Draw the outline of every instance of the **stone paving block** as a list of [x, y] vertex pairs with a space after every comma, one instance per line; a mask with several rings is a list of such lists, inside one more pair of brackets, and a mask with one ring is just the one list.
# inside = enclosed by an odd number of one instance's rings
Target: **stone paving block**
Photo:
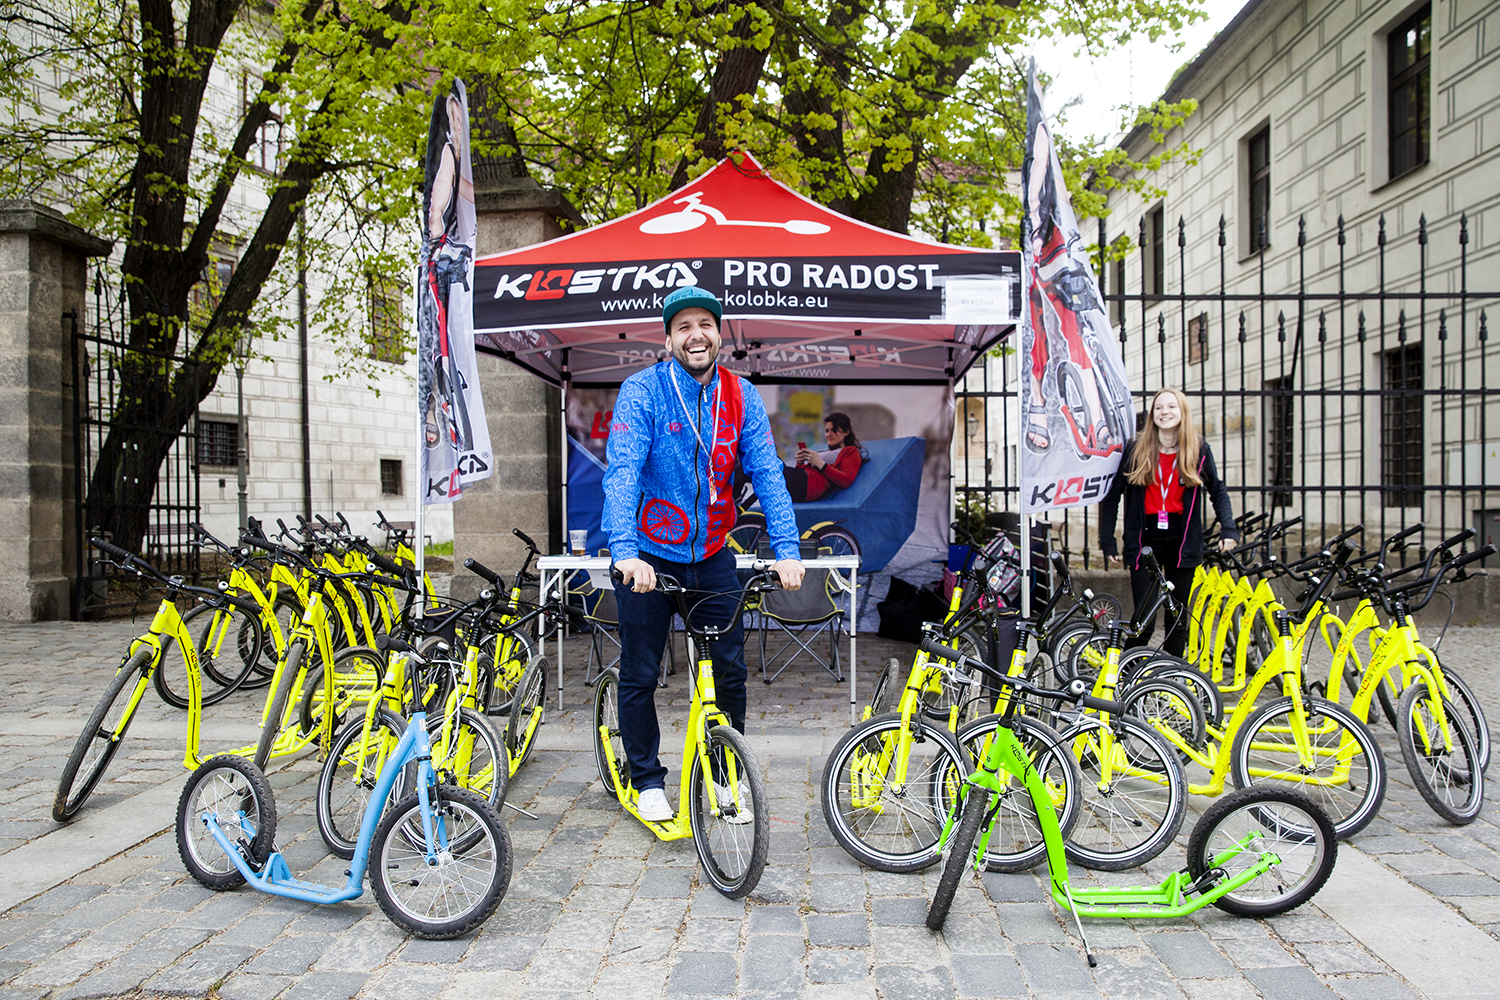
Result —
[[780, 935], [752, 936], [748, 938], [740, 963], [740, 991], [800, 991], [806, 980], [803, 964], [806, 954], [806, 944], [803, 938]]
[[225, 978], [251, 958], [256, 949], [246, 946], [226, 944], [209, 944], [193, 952], [146, 981], [143, 989], [171, 994], [206, 995], [212, 986]]
[[1068, 941], [1068, 936], [1059, 923], [1051, 904], [1027, 903], [1008, 903], [995, 905], [998, 925], [1008, 939], [1014, 943], [1064, 943]]
[[155, 970], [132, 966], [110, 965], [92, 973], [71, 986], [54, 992], [55, 1000], [75, 1000], [79, 998], [117, 996], [133, 993], [147, 979], [154, 974]]
[[685, 898], [690, 895], [693, 872], [687, 869], [675, 868], [656, 868], [647, 871], [636, 893], [640, 898]]
[[753, 902], [763, 903], [800, 904], [806, 895], [809, 876], [805, 871], [786, 866], [772, 868], [767, 868], [750, 896]]
[[743, 921], [735, 919], [690, 917], [680, 937], [680, 949], [686, 951], [735, 953], [738, 949]]
[[1237, 975], [1236, 969], [1214, 945], [1207, 935], [1200, 932], [1163, 932], [1145, 935], [1144, 939], [1157, 956], [1176, 977], [1181, 979], [1202, 978], [1225, 978]]
[[810, 848], [809, 869], [812, 874], [822, 876], [848, 876], [858, 874], [863, 870], [859, 863], [840, 846], [814, 847]]
[[1113, 1000], [1182, 1000], [1184, 995], [1171, 973], [1149, 949], [1138, 948], [1113, 952], [1097, 953], [1097, 966], [1092, 971], [1097, 988]]
[[469, 949], [473, 942], [473, 935], [447, 940], [428, 940], [413, 938], [397, 953], [397, 960], [402, 963], [419, 964], [435, 964], [446, 965], [458, 963]]
[[650, 964], [628, 965], [623, 966], [611, 965], [601, 970], [592, 991], [593, 996], [603, 998], [615, 998], [619, 1000], [629, 1000], [662, 996], [670, 970], [668, 963], [661, 961]]
[[677, 940], [676, 929], [664, 928], [632, 928], [618, 932], [610, 943], [609, 958], [611, 964], [637, 964], [658, 962], [667, 958]]
[[990, 998], [1029, 997], [1028, 990], [1018, 962], [1007, 955], [960, 954], [955, 952], [952, 959], [952, 978], [956, 996], [963, 998]]
[[570, 870], [535, 868], [526, 868], [514, 874], [505, 899], [534, 899], [555, 902], [561, 901], [573, 891], [577, 881], [576, 874]]
[[1329, 984], [1336, 993], [1345, 1000], [1417, 1000], [1418, 995], [1405, 983], [1392, 975], [1376, 975], [1372, 976], [1336, 977], [1328, 979]]
[[866, 904], [865, 882], [860, 878], [841, 876], [819, 876], [812, 879], [808, 904], [812, 910], [824, 913], [851, 912], [863, 912]]
[[45, 988], [6, 987], [0, 986], [0, 1000], [40, 1000], [48, 994], [49, 990]]
[[297, 981], [281, 996], [282, 1000], [350, 1000], [361, 992], [370, 978], [369, 974], [340, 972], [311, 972]]
[[1335, 922], [1322, 914], [1310, 909], [1302, 909], [1283, 915], [1269, 918], [1265, 921], [1280, 938], [1293, 943], [1315, 942], [1336, 943], [1348, 942], [1352, 940], [1346, 931]]
[[544, 939], [539, 936], [528, 936], [491, 932], [486, 929], [475, 939], [464, 959], [463, 968], [471, 971], [500, 970], [520, 971], [525, 969], [540, 948]]
[[644, 871], [644, 862], [639, 859], [623, 858], [599, 858], [589, 865], [583, 876], [585, 886], [597, 885], [610, 886], [633, 887]]
[[[626, 910], [620, 922], [620, 927], [675, 927], [681, 924], [687, 914], [689, 901], [685, 899], [634, 899]], [[724, 899], [716, 892], [707, 891], [697, 894], [706, 904], [714, 897]], [[740, 906], [741, 915], [744, 908], [741, 901]]]
[[58, 952], [84, 936], [85, 931], [77, 928], [56, 928], [45, 925], [36, 928], [0, 950], [0, 961], [15, 961], [34, 964]]
[[875, 972], [877, 986], [885, 1000], [948, 1000], [955, 996], [955, 987], [948, 969], [941, 967], [917, 967], [902, 965], [877, 965]]
[[1313, 971], [1303, 966], [1281, 966], [1245, 970], [1245, 975], [1266, 1000], [1336, 1000], [1334, 993], [1326, 987]]
[[1383, 974], [1389, 971], [1385, 964], [1362, 948], [1354, 944], [1322, 944], [1311, 943], [1298, 945], [1297, 950], [1315, 972], [1325, 976], [1352, 973], [1370, 973]]
[[[25, 915], [15, 915], [13, 910], [4, 915], [0, 915], [0, 951], [17, 942], [44, 926], [55, 923], [55, 919], [41, 914]], [[0, 961], [4, 961], [4, 957], [0, 955]], [[86, 930], [86, 928], [75, 928], [81, 930]]]
[[196, 883], [168, 887], [143, 904], [145, 909], [165, 910], [179, 913], [183, 913], [217, 895]]
[[585, 884], [574, 891], [565, 902], [565, 906], [571, 910], [609, 911], [617, 916], [622, 913], [634, 897], [635, 893], [633, 888], [621, 886]]
[[749, 935], [777, 934], [802, 936], [804, 932], [801, 918], [796, 909], [786, 906], [757, 906], [750, 911]]
[[1007, 955], [1011, 953], [1000, 926], [992, 911], [987, 910], [981, 913], [951, 913], [945, 922], [942, 933], [942, 939], [954, 954]]
[[363, 995], [367, 1000], [408, 1000], [415, 997], [431, 998], [443, 993], [451, 984], [457, 972], [454, 968], [394, 963], [379, 973]]
[[1406, 854], [1394, 854], [1381, 857], [1380, 861], [1405, 876], [1422, 875], [1466, 874], [1475, 875], [1480, 872], [1473, 864], [1437, 851], [1430, 850], [1425, 852]]
[[369, 972], [379, 967], [399, 948], [407, 941], [407, 936], [382, 915], [367, 916], [349, 931], [337, 936], [330, 947], [312, 964], [313, 971]]
[[300, 976], [309, 970], [312, 966], [332, 944], [331, 938], [323, 935], [305, 935], [293, 938], [282, 938], [262, 952], [245, 967], [246, 972], [263, 975], [285, 975]]
[[871, 941], [865, 915], [861, 913], [855, 914], [827, 914], [811, 913], [806, 916], [808, 942], [815, 947], [867, 947]]
[[871, 910], [875, 926], [925, 926], [928, 903], [925, 897], [897, 897], [893, 898], [877, 898], [872, 901]]
[[351, 927], [369, 914], [369, 909], [349, 904], [320, 906], [295, 919], [289, 929], [290, 933], [338, 933]]
[[544, 948], [535, 955], [525, 971], [524, 984], [527, 989], [545, 989], [575, 992], [589, 990], [603, 957], [596, 950], [591, 952], [573, 950], [563, 951], [549, 951]]
[[1377, 835], [1371, 835], [1364, 831], [1349, 840], [1350, 844], [1368, 854], [1374, 855], [1401, 854], [1430, 851], [1431, 845], [1423, 840], [1403, 832], [1394, 832]]
[[669, 995], [681, 994], [719, 996], [735, 995], [737, 988], [737, 968], [733, 954], [719, 952], [684, 951], [678, 956], [667, 981], [665, 992]]
[[490, 970], [474, 972], [458, 970], [442, 995], [445, 1000], [506, 1000], [517, 995], [523, 986], [523, 978], [520, 973], [501, 970]]
[[1189, 1000], [1261, 1000], [1259, 994], [1249, 981], [1240, 976], [1233, 979], [1202, 979], [1181, 981], [1179, 985]]
[[600, 943], [608, 941], [612, 935], [618, 919], [617, 914], [591, 911], [565, 911], [558, 916], [546, 938], [545, 948], [571, 950], [598, 950]]
[[874, 928], [872, 936], [877, 964], [915, 964], [925, 966], [935, 965], [945, 961], [945, 950], [933, 934], [924, 927], [891, 926]]
[[1233, 964], [1241, 970], [1287, 967], [1297, 963], [1295, 958], [1279, 943], [1269, 938], [1224, 939], [1218, 943]]
[[1043, 889], [1036, 877], [1029, 872], [1009, 873], [999, 873], [987, 872], [982, 875], [982, 881], [987, 895], [993, 902], [1050, 902], [1050, 897]]
[[1442, 898], [1472, 896], [1489, 896], [1500, 895], [1500, 881], [1486, 875], [1415, 875], [1408, 878], [1411, 882]]
[[25, 914], [47, 914], [58, 915], [63, 914], [93, 899], [106, 891], [106, 886], [83, 883], [63, 883], [17, 906], [15, 912]]
[[1064, 945], [1034, 944], [1018, 944], [1014, 950], [1028, 984], [1033, 992], [1040, 995], [1050, 995], [1063, 992], [1079, 992], [1087, 994], [1097, 992], [1092, 978], [1089, 974], [1086, 962], [1077, 948]]
[[718, 917], [742, 919], [748, 911], [748, 903], [742, 899], [729, 899], [711, 888], [701, 887], [691, 898], [691, 914], [694, 918], [709, 917]]
[[865, 953], [861, 950], [825, 948], [814, 948], [808, 953], [807, 976], [808, 983], [834, 983], [845, 984], [866, 982], [869, 977], [868, 963]]

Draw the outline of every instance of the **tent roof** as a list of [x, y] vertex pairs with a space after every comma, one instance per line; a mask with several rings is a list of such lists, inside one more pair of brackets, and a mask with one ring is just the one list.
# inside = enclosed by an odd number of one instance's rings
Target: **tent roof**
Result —
[[474, 270], [474, 326], [477, 349], [506, 358], [556, 384], [612, 385], [665, 355], [661, 303], [674, 287], [694, 283], [714, 291], [725, 302], [721, 364], [756, 381], [950, 383], [1012, 329], [1020, 313], [1020, 254], [937, 244], [880, 229], [828, 210], [770, 178], [749, 155], [726, 159], [682, 189], [634, 213], [555, 240], [477, 259]]

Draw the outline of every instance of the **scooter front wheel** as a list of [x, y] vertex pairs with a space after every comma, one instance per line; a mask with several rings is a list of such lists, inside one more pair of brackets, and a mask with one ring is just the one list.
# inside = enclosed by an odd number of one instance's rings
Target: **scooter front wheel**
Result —
[[189, 873], [204, 886], [217, 890], [233, 888], [246, 881], [231, 857], [226, 854], [202, 817], [210, 813], [231, 842], [242, 846], [252, 867], [258, 870], [269, 857], [276, 830], [277, 814], [272, 790], [263, 773], [248, 760], [234, 755], [220, 755], [208, 760], [192, 772], [178, 802], [176, 837], [181, 858]]
[[1306, 795], [1286, 787], [1251, 786], [1217, 800], [1204, 813], [1191, 832], [1187, 852], [1189, 873], [1201, 881], [1206, 873], [1221, 871], [1220, 881], [1229, 880], [1260, 862], [1266, 854], [1274, 854], [1277, 860], [1268, 870], [1216, 900], [1214, 905], [1235, 915], [1263, 917], [1284, 913], [1305, 903], [1323, 887], [1335, 865], [1338, 841], [1330, 817]]

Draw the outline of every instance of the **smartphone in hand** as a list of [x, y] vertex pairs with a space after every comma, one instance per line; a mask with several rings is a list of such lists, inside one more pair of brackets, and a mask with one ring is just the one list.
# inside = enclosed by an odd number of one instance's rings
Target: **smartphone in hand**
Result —
[[[799, 451], [806, 450], [807, 446], [805, 441], [798, 440], [797, 443], [797, 447]], [[806, 462], [799, 459], [796, 464], [800, 466], [806, 464]]]

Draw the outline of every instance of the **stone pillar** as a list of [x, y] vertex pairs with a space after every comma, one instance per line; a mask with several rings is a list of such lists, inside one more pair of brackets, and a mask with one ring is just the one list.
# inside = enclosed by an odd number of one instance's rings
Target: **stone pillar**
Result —
[[0, 620], [25, 621], [70, 618], [77, 554], [75, 531], [76, 501], [73, 432], [73, 328], [84, 321], [88, 257], [107, 255], [112, 245], [69, 223], [61, 214], [28, 200], [0, 202], [0, 443], [0, 477], [0, 548], [11, 555], [0, 563]]
[[[524, 557], [525, 548], [511, 532], [514, 527], [528, 533], [544, 551], [561, 552], [561, 391], [509, 362], [480, 353], [477, 365], [495, 461], [495, 475], [466, 489], [463, 498], [454, 505], [454, 574], [450, 593], [457, 599], [471, 599], [484, 586], [477, 576], [462, 569], [463, 559], [471, 557], [510, 579]], [[562, 219], [582, 227], [582, 218], [562, 194], [543, 189], [509, 162], [475, 162], [477, 225], [476, 254], [481, 256], [542, 242], [562, 235]]]

